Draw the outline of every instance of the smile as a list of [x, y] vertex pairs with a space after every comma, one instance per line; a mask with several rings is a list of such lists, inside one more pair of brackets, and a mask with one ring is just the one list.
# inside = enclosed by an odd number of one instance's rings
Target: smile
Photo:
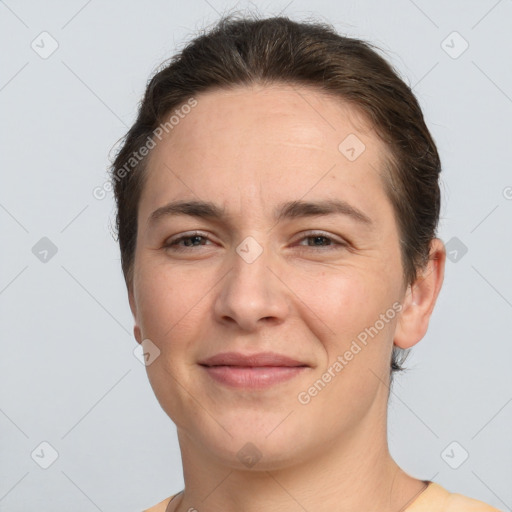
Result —
[[246, 389], [263, 389], [289, 380], [306, 370], [309, 365], [280, 354], [270, 353], [264, 353], [249, 355], [230, 352], [216, 355], [199, 363], [211, 378], [217, 382], [230, 387]]

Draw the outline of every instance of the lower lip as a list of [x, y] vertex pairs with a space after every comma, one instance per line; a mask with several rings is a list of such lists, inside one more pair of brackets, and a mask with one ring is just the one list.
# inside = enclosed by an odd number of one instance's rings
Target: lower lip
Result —
[[248, 367], [226, 366], [203, 366], [212, 379], [218, 382], [232, 387], [243, 388], [262, 389], [291, 379], [304, 371], [307, 367]]

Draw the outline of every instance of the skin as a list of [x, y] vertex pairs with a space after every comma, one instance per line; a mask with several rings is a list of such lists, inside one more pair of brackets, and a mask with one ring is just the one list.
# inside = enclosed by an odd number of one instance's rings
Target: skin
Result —
[[[390, 357], [393, 344], [408, 349], [423, 337], [443, 279], [445, 251], [439, 239], [432, 241], [430, 262], [411, 286], [404, 282], [397, 223], [380, 174], [388, 151], [358, 110], [313, 88], [273, 84], [204, 92], [196, 97], [198, 104], [152, 151], [139, 208], [133, 283], [129, 287], [129, 301], [135, 321], [134, 334], [139, 343], [148, 338], [161, 352], [147, 368], [150, 383], [161, 406], [177, 426], [185, 480], [185, 493], [173, 501], [169, 510], [227, 511], [300, 510], [359, 512], [363, 510], [400, 511], [426, 486], [400, 469], [388, 452], [386, 428]], [[214, 381], [197, 362], [227, 350], [248, 354], [273, 350], [309, 365], [298, 376], [263, 390], [234, 389]], [[366, 328], [373, 325], [398, 300], [402, 309], [306, 406], [296, 396], [311, 386]], [[276, 220], [272, 213], [280, 203], [298, 200], [314, 202], [340, 198], [372, 220], [370, 225], [346, 214], [317, 215]], [[174, 200], [209, 201], [224, 209], [226, 216], [218, 220], [187, 215], [163, 215], [155, 222], [148, 221], [153, 211]], [[352, 162], [337, 147], [350, 134], [355, 134], [367, 148]], [[247, 237], [252, 237], [264, 251], [250, 264], [236, 250]], [[250, 441], [262, 456], [252, 468], [240, 461], [236, 454]], [[177, 237], [197, 232], [205, 238], [176, 242]], [[168, 500], [154, 509], [163, 511]]]

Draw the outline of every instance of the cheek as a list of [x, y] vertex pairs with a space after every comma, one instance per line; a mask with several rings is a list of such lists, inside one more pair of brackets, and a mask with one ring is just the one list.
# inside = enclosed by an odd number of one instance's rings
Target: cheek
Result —
[[178, 424], [195, 410], [197, 405], [185, 390], [194, 389], [194, 384], [191, 380], [193, 373], [188, 370], [194, 363], [194, 351], [198, 340], [207, 339], [204, 330], [207, 312], [205, 308], [211, 310], [211, 298], [207, 293], [210, 288], [207, 277], [195, 273], [195, 277], [182, 269], [178, 272], [174, 271], [168, 266], [159, 265], [154, 261], [139, 270], [137, 291], [138, 317], [143, 337], [151, 340], [158, 348], [160, 352], [154, 361], [146, 367], [147, 376], [154, 393], [164, 411]]
[[[397, 316], [398, 285], [392, 279], [390, 272], [385, 280], [381, 273], [354, 268], [330, 273], [324, 272], [309, 283], [304, 282], [300, 293], [307, 297], [302, 318], [310, 317], [309, 327], [320, 341], [324, 353], [318, 373], [322, 373], [342, 357], [343, 370], [336, 374], [343, 375], [330, 390], [336, 395], [340, 392], [348, 401], [350, 396], [358, 397], [366, 388], [369, 396], [373, 393], [371, 387], [366, 387], [370, 378], [377, 387], [379, 381], [371, 372], [384, 376], [388, 370], [392, 347], [392, 342]], [[318, 325], [318, 330], [314, 330], [313, 325]], [[326, 399], [331, 393], [326, 393]]]
[[[380, 273], [366, 272], [360, 269], [342, 269], [328, 273], [324, 272], [313, 279], [304, 280], [300, 285], [300, 296], [304, 298], [305, 305], [310, 307], [311, 312], [315, 312], [325, 325], [325, 331], [336, 338], [346, 339], [347, 335], [357, 334], [360, 330], [374, 324], [381, 313], [385, 313], [392, 305], [395, 300], [395, 287], [392, 282], [385, 282]], [[299, 288], [300, 281], [296, 278], [295, 282]]]
[[169, 267], [153, 263], [145, 266], [139, 273], [139, 280], [137, 294], [139, 321], [143, 336], [152, 340], [162, 351], [170, 349], [170, 340], [187, 340], [186, 333], [195, 329], [199, 325], [199, 321], [207, 300], [207, 294], [210, 287], [207, 279], [203, 279], [200, 275], [193, 275], [186, 271], [174, 272]]

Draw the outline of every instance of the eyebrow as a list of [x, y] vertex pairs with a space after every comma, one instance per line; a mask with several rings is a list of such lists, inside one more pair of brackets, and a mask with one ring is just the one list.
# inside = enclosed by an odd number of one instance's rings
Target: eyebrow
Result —
[[[280, 205], [274, 210], [274, 217], [277, 222], [294, 218], [332, 215], [337, 214], [347, 216], [364, 225], [371, 226], [373, 223], [371, 219], [359, 209], [342, 200], [333, 199], [310, 202], [300, 200], [287, 202]], [[173, 201], [159, 208], [152, 212], [148, 219], [148, 225], [153, 224], [164, 217], [183, 215], [212, 220], [221, 220], [227, 217], [224, 209], [211, 202], [194, 200], [192, 201]]]

